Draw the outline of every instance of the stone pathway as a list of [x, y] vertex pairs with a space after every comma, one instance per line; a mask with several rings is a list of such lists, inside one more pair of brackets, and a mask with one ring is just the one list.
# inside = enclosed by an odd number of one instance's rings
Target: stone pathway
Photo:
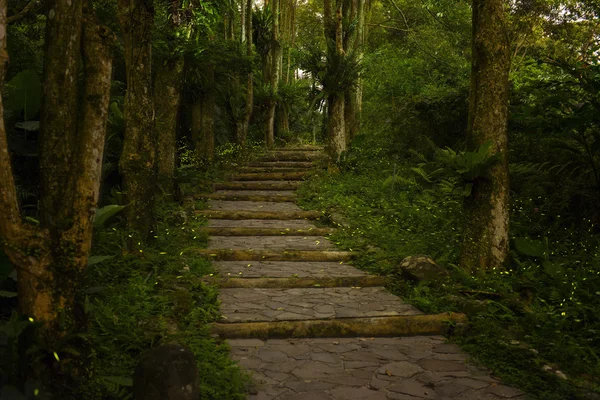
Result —
[[[307, 215], [293, 201], [296, 188], [312, 167], [312, 162], [324, 157], [319, 148], [273, 150], [244, 167], [233, 181], [215, 185], [216, 192], [206, 196], [209, 208], [208, 232], [212, 233], [207, 250], [201, 252], [212, 258], [223, 284], [220, 294], [222, 319], [215, 329], [232, 347], [231, 356], [252, 374], [255, 385], [247, 397], [254, 400], [392, 400], [425, 399], [524, 399], [525, 395], [518, 390], [502, 384], [487, 372], [467, 362], [467, 356], [456, 346], [446, 343], [440, 334], [444, 319], [454, 319], [453, 315], [427, 316], [387, 291], [379, 278], [368, 276], [350, 265], [347, 253], [338, 251], [319, 228], [307, 219], [293, 219], [297, 215]], [[400, 337], [406, 332], [420, 336]]]

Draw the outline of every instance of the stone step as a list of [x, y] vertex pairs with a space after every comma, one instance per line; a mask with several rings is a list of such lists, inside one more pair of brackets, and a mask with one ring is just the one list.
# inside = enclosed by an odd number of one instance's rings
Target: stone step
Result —
[[[286, 195], [279, 194], [273, 195], [265, 194], [259, 194], [245, 193], [253, 191], [218, 191], [218, 192], [202, 194], [198, 194], [194, 196], [197, 199], [229, 200], [230, 201], [251, 201], [286, 202], [292, 202], [296, 200], [297, 196], [291, 192], [293, 194], [284, 194]], [[266, 192], [260, 191], [260, 193], [264, 193]], [[280, 191], [275, 193], [281, 193]]]
[[307, 220], [303, 219], [279, 220], [252, 219], [236, 220], [231, 220], [209, 219], [207, 226], [209, 228], [254, 228], [289, 229], [307, 229], [316, 228], [314, 224]]
[[333, 233], [335, 229], [327, 228], [311, 228], [305, 229], [277, 228], [265, 228], [240, 226], [241, 227], [208, 227], [203, 229], [207, 234], [217, 236], [256, 236], [260, 237], [265, 236], [304, 236], [302, 237], [311, 236], [318, 236], [329, 235]]
[[289, 190], [296, 190], [302, 182], [296, 181], [231, 181], [229, 182], [216, 183], [212, 185], [214, 190], [259, 190], [263, 191], [268, 190], [276, 191]]
[[208, 249], [254, 250], [326, 250], [335, 249], [335, 246], [323, 236], [287, 236], [282, 235], [278, 236], [209, 236]]
[[305, 278], [329, 278], [333, 277], [338, 278], [362, 276], [367, 276], [366, 273], [351, 266], [344, 262], [312, 262], [290, 261], [256, 261], [252, 262], [238, 261], [215, 261], [211, 264], [218, 271], [221, 276], [242, 276], [246, 278], [288, 278], [292, 277]]
[[315, 164], [313, 162], [293, 161], [284, 162], [272, 161], [261, 162], [259, 161], [254, 161], [247, 164], [248, 167], [259, 168], [298, 168], [307, 169], [314, 168]]
[[298, 151], [302, 152], [311, 151], [319, 151], [323, 152], [324, 150], [324, 146], [312, 145], [305, 145], [305, 146], [283, 147], [278, 147], [273, 149], [273, 150], [278, 151]]
[[266, 196], [277, 197], [295, 196], [296, 194], [295, 190], [246, 190], [242, 189], [240, 190], [218, 190], [213, 192], [212, 194], [227, 195], [225, 194], [238, 195]]
[[[235, 323], [228, 322], [214, 323], [210, 327], [213, 333], [224, 339], [249, 338], [265, 339], [286, 338], [290, 339], [299, 338], [377, 337], [393, 337], [419, 335], [438, 335], [446, 332], [448, 323], [457, 323], [466, 322], [465, 314], [449, 313], [442, 314], [412, 315], [404, 315], [376, 317], [320, 319]], [[242, 290], [240, 289], [223, 289], [227, 290]]]
[[274, 166], [252, 167], [248, 166], [239, 168], [239, 172], [248, 173], [286, 173], [303, 172], [312, 171], [312, 165], [305, 167], [284, 167]]
[[249, 322], [263, 322], [341, 318], [356, 318], [423, 314], [418, 310], [389, 292], [383, 287], [343, 287], [341, 288], [302, 288], [284, 289], [270, 288], [266, 289], [260, 288], [221, 289], [219, 296], [221, 303], [220, 311], [224, 318], [221, 322], [226, 323]]
[[223, 200], [216, 200], [210, 199], [207, 204], [209, 209], [221, 211], [250, 211], [261, 212], [265, 211], [272, 212], [297, 212], [304, 211], [293, 202], [280, 202], [258, 201]]
[[191, 253], [210, 258], [210, 259], [222, 261], [307, 261], [305, 262], [317, 261], [332, 262], [349, 261], [353, 258], [355, 254], [351, 252], [335, 251], [322, 251], [300, 250], [295, 251], [289, 250], [241, 250], [219, 249], [189, 249]]
[[253, 173], [239, 173], [234, 175], [234, 180], [237, 181], [297, 181], [302, 180], [308, 176], [312, 171], [302, 171], [300, 172], [275, 172]]
[[447, 343], [443, 336], [425, 336], [387, 338], [369, 337], [305, 339], [274, 339], [265, 341], [257, 339], [233, 339], [227, 341], [231, 349], [231, 356], [243, 368], [249, 370], [257, 383], [256, 394], [248, 395], [248, 400], [270, 400], [274, 399], [289, 400], [412, 400], [424, 399], [489, 400], [500, 399], [525, 400], [525, 394], [489, 376], [489, 372], [464, 363], [468, 356], [456, 345]]
[[202, 281], [224, 288], [312, 288], [316, 287], [327, 288], [354, 287], [379, 287], [388, 283], [387, 278], [382, 276], [364, 275], [341, 277], [323, 277], [301, 278], [297, 277], [281, 278], [246, 278], [241, 275], [237, 275], [237, 277], [226, 276], [202, 278]]
[[260, 155], [257, 159], [257, 161], [309, 161], [322, 160], [327, 159], [327, 155], [323, 153], [319, 152], [302, 152], [280, 151], [273, 151]]
[[242, 210], [238, 211], [230, 210], [198, 210], [194, 212], [199, 215], [214, 219], [228, 219], [230, 220], [235, 219], [239, 220], [248, 219], [259, 219], [282, 220], [305, 219], [318, 219], [323, 215], [316, 211], [282, 211], [278, 212], [270, 211], [246, 211]]

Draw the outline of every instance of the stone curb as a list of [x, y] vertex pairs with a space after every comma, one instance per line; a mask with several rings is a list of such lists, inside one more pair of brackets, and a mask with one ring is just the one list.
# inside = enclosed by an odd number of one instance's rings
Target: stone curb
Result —
[[359, 337], [389, 337], [423, 335], [436, 335], [443, 334], [447, 323], [451, 322], [456, 323], [465, 322], [467, 317], [463, 314], [453, 313], [443, 313], [441, 314], [379, 317], [312, 320], [265, 322], [233, 323], [214, 323], [211, 327], [213, 333], [224, 339], [247, 338], [267, 339], [274, 338], [316, 338]]
[[195, 210], [196, 215], [201, 215], [213, 219], [224, 219], [233, 220], [254, 219], [283, 220], [304, 219], [319, 219], [323, 215], [317, 211], [248, 211], [244, 210], [236, 211], [206, 210]]
[[323, 288], [340, 287], [378, 287], [386, 285], [388, 281], [387, 277], [370, 275], [364, 276], [360, 275], [358, 276], [301, 278], [297, 277], [281, 278], [251, 278], [235, 277], [233, 278], [223, 277], [201, 278], [201, 281], [218, 286], [222, 288], [312, 288], [319, 287]]
[[227, 261], [313, 261], [349, 261], [356, 255], [352, 252], [330, 251], [290, 250], [279, 251], [267, 250], [240, 250], [218, 249], [191, 249], [190, 251], [195, 254], [207, 257], [214, 260]]
[[213, 184], [213, 191], [220, 190], [295, 190], [300, 186], [300, 181], [278, 182], [274, 181], [272, 182], [234, 182], [230, 182], [217, 183]]
[[272, 202], [293, 202], [297, 199], [296, 195], [277, 195], [273, 196], [265, 195], [238, 194], [232, 193], [220, 194], [222, 193], [212, 193], [208, 194], [199, 194], [195, 195], [195, 198], [200, 199], [211, 199], [215, 200], [236, 201], [250, 201], [259, 202], [263, 201]]
[[289, 228], [275, 228], [231, 227], [208, 227], [201, 230], [212, 236], [322, 236], [332, 234], [335, 229], [325, 228], [293, 229]]

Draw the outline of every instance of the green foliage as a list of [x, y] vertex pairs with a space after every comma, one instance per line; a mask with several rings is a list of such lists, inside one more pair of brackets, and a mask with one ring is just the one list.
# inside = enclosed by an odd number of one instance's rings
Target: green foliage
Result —
[[424, 181], [429, 184], [434, 184], [438, 185], [440, 190], [447, 193], [455, 192], [460, 196], [467, 197], [471, 195], [472, 187], [477, 180], [484, 179], [489, 179], [489, 173], [492, 167], [497, 163], [500, 158], [500, 153], [494, 153], [492, 149], [494, 143], [490, 140], [481, 145], [477, 151], [473, 152], [463, 151], [457, 152], [449, 148], [436, 150], [434, 161], [427, 162], [425, 157], [417, 152], [412, 153], [424, 161], [411, 169], [417, 178]]
[[206, 235], [200, 232], [206, 220], [188, 215], [185, 210], [173, 205], [162, 205], [159, 211], [159, 223], [153, 244], [141, 250], [139, 255], [123, 255], [125, 233], [119, 229], [107, 229], [93, 248], [95, 254], [115, 254], [88, 268], [87, 310], [92, 322], [92, 341], [97, 353], [96, 362], [98, 377], [91, 384], [101, 389], [106, 397], [122, 399], [131, 399], [131, 378], [140, 353], [165, 341], [175, 340], [191, 349], [197, 358], [201, 379], [201, 398], [242, 399], [246, 378], [228, 356], [228, 350], [225, 344], [210, 337], [207, 324], [220, 318], [216, 288], [200, 282], [196, 278], [214, 273], [207, 260], [188, 254], [187, 249], [206, 246]]
[[23, 70], [5, 84], [6, 88], [6, 101], [5, 106], [10, 110], [14, 112], [23, 112], [23, 120], [28, 120], [37, 115], [40, 109], [41, 103], [42, 85], [38, 73], [32, 70]]
[[[330, 49], [325, 52], [318, 48], [312, 48], [301, 55], [300, 62], [301, 68], [309, 72], [313, 80], [317, 82], [320, 87], [312, 103], [323, 104], [330, 95], [342, 94], [349, 89], [355, 88], [363, 68], [359, 51], [353, 50], [343, 55], [339, 55]], [[328, 42], [328, 47], [335, 46], [335, 43]]]
[[121, 212], [126, 206], [114, 205], [108, 205], [98, 209], [95, 214], [94, 223], [93, 223], [95, 228], [99, 228], [103, 227], [107, 220]]

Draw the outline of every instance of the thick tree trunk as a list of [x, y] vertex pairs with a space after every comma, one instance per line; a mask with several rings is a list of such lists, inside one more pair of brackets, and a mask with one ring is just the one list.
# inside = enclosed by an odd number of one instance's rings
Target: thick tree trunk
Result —
[[509, 195], [507, 130], [509, 77], [510, 65], [510, 49], [505, 28], [505, 3], [501, 0], [473, 0], [473, 55], [469, 104], [468, 142], [472, 151], [490, 139], [493, 143], [493, 151], [501, 154], [500, 162], [493, 167], [489, 179], [480, 178], [474, 183], [472, 194], [465, 201], [466, 222], [460, 260], [462, 266], [471, 270], [488, 269], [502, 266], [506, 260], [509, 248], [509, 220], [508, 205]]
[[[348, 146], [359, 131], [360, 125], [360, 112], [362, 91], [361, 90], [361, 80], [358, 76], [356, 86], [347, 90], [345, 94], [345, 117], [346, 139]], [[356, 27], [352, 35], [348, 35], [346, 46], [347, 51], [354, 51], [359, 60], [362, 60], [362, 43], [364, 27], [364, 0], [351, 0], [351, 6], [348, 18], [352, 21], [356, 21]]]
[[349, 145], [357, 133], [358, 129], [357, 106], [357, 90], [354, 88], [345, 91], [345, 106], [344, 110], [345, 128], [346, 143]]
[[44, 77], [42, 101], [40, 151], [44, 156], [40, 160], [42, 199], [40, 205], [42, 225], [54, 231], [64, 230], [69, 223], [70, 205], [72, 199], [66, 197], [73, 194], [73, 189], [65, 179], [72, 168], [74, 152], [77, 141], [77, 120], [79, 104], [77, 94], [81, 55], [82, 1], [77, 2], [56, 0], [49, 5], [48, 22], [46, 26], [46, 36], [44, 66]]
[[196, 155], [206, 161], [212, 161], [214, 158], [215, 144], [215, 136], [214, 127], [216, 102], [215, 79], [214, 73], [216, 68], [211, 64], [207, 66], [206, 75], [205, 94], [192, 105], [192, 137], [194, 144]]
[[200, 155], [204, 160], [211, 161], [214, 159], [215, 145], [215, 132], [214, 128], [215, 122], [216, 93], [215, 82], [215, 68], [214, 64], [210, 64], [207, 68], [207, 78], [205, 96], [203, 100], [201, 123], [201, 128]]
[[[241, 1], [240, 10], [240, 37], [241, 43], [245, 43], [246, 39], [246, 31], [247, 33], [246, 26], [247, 4], [247, 0], [243, 0]], [[251, 18], [251, 14], [249, 14], [249, 18]]]
[[276, 131], [278, 137], [285, 137], [289, 132], [289, 114], [287, 109], [285, 106], [281, 105], [278, 109], [276, 113]]
[[[18, 295], [20, 312], [42, 323], [35, 334], [45, 348], [56, 349], [61, 360], [49, 372], [46, 366], [38, 370], [42, 377], [52, 376], [46, 383], [55, 387], [54, 394], [62, 398], [70, 398], [89, 374], [91, 366], [88, 350], [79, 348], [80, 354], [62, 353], [65, 336], [84, 332], [87, 327], [84, 313], [78, 298], [83, 287], [83, 277], [91, 247], [92, 227], [98, 198], [110, 89], [112, 36], [108, 30], [97, 26], [89, 2], [84, 6], [68, 0], [56, 0], [49, 6], [44, 71], [44, 101], [42, 107], [41, 147], [40, 164], [51, 167], [40, 171], [44, 189], [40, 212], [43, 216], [39, 229], [21, 222], [1, 115], [0, 121], [0, 232], [5, 252], [18, 269]], [[0, 83], [4, 80], [5, 52], [5, 2], [0, 0]], [[83, 85], [79, 86], [78, 69], [67, 71], [69, 67], [78, 67], [81, 59], [83, 67]], [[75, 98], [79, 107], [67, 112], [73, 101], [68, 96]], [[64, 155], [64, 159], [57, 159], [56, 154]], [[62, 203], [56, 202], [60, 196]]]
[[155, 80], [155, 98], [156, 122], [158, 146], [158, 181], [165, 194], [171, 195], [175, 195], [175, 170], [177, 146], [177, 120], [181, 96], [181, 89], [183, 74], [183, 67], [184, 63], [182, 57], [177, 59], [169, 60], [158, 67]]
[[271, 9], [273, 14], [272, 21], [272, 28], [271, 47], [268, 67], [270, 70], [269, 79], [269, 83], [272, 90], [272, 98], [269, 100], [267, 113], [266, 136], [266, 143], [268, 148], [272, 148], [274, 145], [275, 131], [275, 118], [277, 102], [275, 98], [277, 95], [280, 77], [281, 59], [281, 45], [279, 41], [279, 26], [280, 0], [274, 0], [271, 4]]
[[[345, 96], [342, 91], [341, 93], [330, 93], [328, 101], [328, 113], [327, 130], [328, 142], [327, 151], [332, 161], [339, 161], [341, 153], [346, 150], [346, 128], [345, 119], [346, 115], [345, 110]], [[327, 39], [335, 42], [335, 47], [328, 46], [329, 56], [330, 59], [345, 57], [343, 27], [343, 20], [344, 10], [343, 6], [344, 0], [335, 0], [335, 6], [331, 0], [326, 0], [324, 9], [325, 23], [325, 34]]]
[[135, 247], [137, 243], [148, 240], [155, 226], [155, 204], [157, 169], [157, 142], [154, 117], [154, 104], [151, 67], [152, 61], [152, 30], [154, 18], [151, 0], [119, 0], [119, 18], [124, 40], [124, 51], [127, 76], [127, 90], [124, 109], [125, 133], [122, 152], [119, 165], [128, 204], [125, 212], [128, 231], [134, 236], [130, 242], [131, 247]]
[[[156, 113], [157, 159], [158, 182], [164, 194], [175, 197], [176, 191], [175, 172], [177, 149], [177, 121], [181, 100], [181, 94], [184, 70], [184, 58], [179, 54], [175, 53], [158, 62], [154, 85], [154, 104]], [[170, 0], [170, 7], [169, 30], [174, 34], [182, 23], [182, 17], [181, 12], [182, 0]]]
[[345, 118], [344, 112], [345, 106], [344, 94], [336, 94], [338, 95], [331, 96], [329, 102], [329, 111], [327, 127], [328, 137], [328, 145], [327, 150], [330, 157], [333, 161], [339, 161], [341, 153], [346, 150]]
[[194, 146], [194, 150], [199, 157], [201, 155], [202, 137], [202, 117], [203, 99], [198, 99], [192, 104], [191, 111], [191, 135]]
[[[244, 116], [238, 135], [236, 135], [237, 143], [244, 147], [245, 147], [247, 140], [248, 130], [254, 106], [253, 79], [253, 73], [251, 70], [247, 76], [246, 98]], [[252, 18], [253, 0], [247, 0], [246, 7], [246, 49], [248, 58], [253, 56], [253, 42], [252, 37], [253, 31]]]

